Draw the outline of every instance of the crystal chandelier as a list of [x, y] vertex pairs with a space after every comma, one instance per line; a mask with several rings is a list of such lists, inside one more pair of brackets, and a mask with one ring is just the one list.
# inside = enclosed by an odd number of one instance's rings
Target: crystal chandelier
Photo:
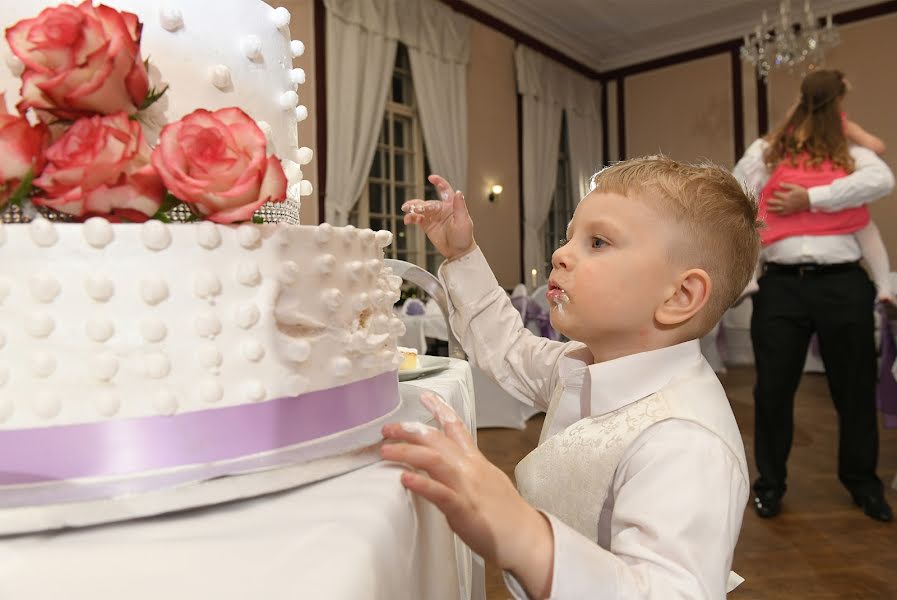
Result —
[[799, 67], [803, 74], [824, 65], [824, 52], [840, 43], [840, 37], [833, 23], [831, 13], [826, 18], [823, 27], [811, 9], [809, 0], [805, 0], [802, 15], [792, 16], [790, 0], [783, 0], [779, 6], [778, 22], [770, 23], [765, 10], [762, 14], [761, 21], [752, 32], [744, 36], [741, 51], [741, 58], [756, 67], [758, 77], [765, 81], [772, 69], [786, 68], [792, 70]]

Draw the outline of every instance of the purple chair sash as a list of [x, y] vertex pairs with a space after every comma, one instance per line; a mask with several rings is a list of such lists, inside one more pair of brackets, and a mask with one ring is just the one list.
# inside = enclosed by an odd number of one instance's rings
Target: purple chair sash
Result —
[[403, 308], [405, 314], [411, 316], [417, 316], [425, 314], [425, 306], [422, 301], [412, 298], [405, 301]]
[[559, 336], [550, 323], [550, 317], [543, 308], [526, 296], [511, 297], [511, 302], [515, 309], [521, 314], [521, 318], [526, 326], [531, 323], [536, 324], [541, 336], [553, 340], [558, 340]]
[[892, 368], [897, 357], [897, 349], [890, 323], [883, 309], [879, 309], [879, 313], [881, 345], [881, 350], [879, 380], [877, 390], [877, 406], [882, 415], [884, 427], [892, 429], [897, 427], [897, 381], [893, 375]]

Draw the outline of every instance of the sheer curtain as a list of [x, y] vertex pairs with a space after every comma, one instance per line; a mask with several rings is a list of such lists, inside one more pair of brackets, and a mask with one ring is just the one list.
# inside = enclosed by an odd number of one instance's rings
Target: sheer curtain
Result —
[[344, 225], [366, 183], [377, 144], [399, 41], [408, 46], [419, 105], [424, 137], [432, 167], [459, 187], [467, 185], [467, 124], [466, 69], [469, 53], [469, 21], [434, 0], [324, 0], [327, 11], [327, 132], [326, 221], [336, 225]]
[[567, 114], [571, 173], [574, 193], [580, 193], [579, 199], [588, 192], [590, 176], [601, 166], [600, 84], [589, 79], [524, 46], [518, 46], [515, 51], [518, 93], [522, 94], [524, 239], [524, 267], [526, 272], [536, 268], [540, 281], [544, 281], [544, 265], [546, 261], [543, 248], [544, 227], [550, 208], [557, 175], [558, 150], [562, 113]]

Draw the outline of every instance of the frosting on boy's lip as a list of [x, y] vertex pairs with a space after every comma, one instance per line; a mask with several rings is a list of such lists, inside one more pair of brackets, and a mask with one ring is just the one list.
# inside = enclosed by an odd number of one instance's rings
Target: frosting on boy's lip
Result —
[[567, 292], [562, 288], [553, 280], [549, 280], [546, 293], [546, 298], [551, 302], [557, 303], [563, 299], [561, 298], [567, 298]]

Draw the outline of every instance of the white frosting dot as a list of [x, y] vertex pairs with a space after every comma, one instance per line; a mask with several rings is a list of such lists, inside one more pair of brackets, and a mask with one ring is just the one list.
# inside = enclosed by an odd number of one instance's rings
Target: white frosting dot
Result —
[[258, 35], [246, 35], [241, 41], [241, 48], [247, 58], [253, 61], [261, 61], [263, 57], [262, 48], [262, 42]]
[[173, 32], [179, 30], [183, 25], [183, 17], [181, 12], [179, 9], [171, 7], [165, 7], [160, 10], [160, 22], [162, 26], [166, 31]]
[[294, 68], [289, 71], [289, 77], [291, 82], [294, 86], [303, 85], [306, 81], [306, 74], [304, 70], [300, 68]]
[[391, 333], [396, 336], [402, 336], [406, 331], [406, 327], [402, 321], [398, 318], [394, 318], [390, 320], [389, 328]]
[[360, 261], [350, 261], [345, 264], [345, 269], [349, 276], [353, 281], [357, 281], [361, 278], [364, 273], [364, 264]]
[[151, 250], [160, 251], [165, 249], [171, 244], [171, 232], [166, 224], [157, 220], [148, 220], [142, 225], [141, 236], [144, 246]]
[[216, 369], [220, 367], [223, 361], [223, 357], [222, 355], [213, 344], [202, 344], [197, 352], [197, 360], [202, 367], [209, 369]]
[[288, 90], [281, 94], [278, 100], [279, 105], [285, 110], [290, 110], [295, 109], [299, 102], [299, 98], [297, 93], [292, 90]]
[[0, 279], [0, 305], [4, 304], [3, 303], [9, 295], [11, 290], [11, 285], [8, 281], [4, 279]]
[[360, 233], [360, 238], [363, 244], [367, 245], [371, 244], [374, 240], [376, 235], [374, 231], [370, 229], [363, 229]]
[[260, 313], [259, 310], [255, 304], [248, 303], [239, 307], [235, 314], [235, 321], [238, 326], [244, 329], [249, 329], [257, 323], [260, 317]]
[[326, 276], [332, 273], [336, 265], [336, 259], [334, 255], [330, 254], [323, 254], [316, 259], [316, 268], [319, 274]]
[[45, 303], [52, 303], [61, 291], [61, 287], [58, 281], [51, 276], [44, 274], [32, 276], [30, 286], [32, 295], [38, 302]]
[[304, 146], [299, 149], [297, 153], [298, 161], [300, 165], [307, 165], [312, 161], [313, 157], [313, 150], [310, 148]]
[[9, 395], [0, 394], [0, 423], [5, 422], [13, 413], [15, 408], [13, 402], [12, 397]]
[[109, 392], [99, 392], [94, 397], [94, 405], [99, 415], [106, 417], [111, 417], [118, 413], [121, 404], [119, 398], [115, 395]]
[[144, 360], [144, 372], [148, 378], [161, 379], [165, 377], [170, 373], [171, 365], [169, 359], [164, 354], [158, 353], [154, 353], [146, 356]]
[[[372, 319], [371, 324], [371, 328], [373, 332], [377, 332], [382, 333], [389, 331], [389, 317], [383, 314], [378, 314]], [[374, 302], [376, 305], [376, 301], [374, 298]]]
[[361, 292], [355, 299], [354, 303], [354, 307], [357, 312], [360, 312], [366, 309], [370, 304], [370, 299], [367, 293]]
[[250, 225], [240, 225], [237, 230], [237, 234], [238, 240], [241, 246], [248, 249], [254, 248], [258, 246], [261, 240], [261, 230], [257, 227]]
[[24, 71], [25, 66], [23, 62], [17, 56], [13, 54], [9, 54], [6, 59], [6, 64], [9, 70], [14, 77], [19, 77]]
[[246, 399], [251, 402], [259, 402], [265, 399], [266, 395], [266, 390], [262, 383], [258, 381], [250, 381], [243, 385], [243, 394]]
[[303, 105], [299, 105], [295, 110], [295, 116], [298, 122], [302, 122], [308, 118], [308, 111], [307, 107]]
[[163, 390], [154, 395], [152, 402], [157, 414], [167, 416], [173, 415], [176, 411], [178, 406], [177, 397], [169, 390]]
[[25, 329], [28, 334], [36, 338], [46, 338], [52, 333], [55, 327], [55, 323], [52, 317], [45, 313], [41, 312], [37, 312], [27, 315], [25, 322]]
[[381, 261], [377, 259], [369, 259], [365, 264], [365, 268], [371, 275], [375, 275], [379, 273], [382, 267]]
[[299, 339], [293, 342], [286, 349], [287, 358], [292, 361], [297, 362], [304, 362], [311, 356], [311, 347], [308, 341]]
[[348, 358], [341, 356], [333, 359], [331, 363], [332, 373], [338, 377], [342, 377], [349, 374], [352, 368], [352, 363]]
[[387, 284], [392, 291], [399, 291], [404, 280], [400, 277], [395, 275], [388, 275], [386, 279]]
[[33, 242], [40, 247], [50, 247], [57, 243], [58, 239], [58, 234], [53, 223], [44, 218], [36, 218], [30, 224], [29, 231]]
[[245, 286], [255, 286], [259, 284], [261, 280], [261, 273], [258, 264], [253, 261], [241, 261], [237, 264], [236, 271], [236, 278], [237, 282]]
[[30, 370], [36, 377], [45, 378], [53, 374], [56, 368], [56, 361], [53, 356], [45, 352], [35, 352], [30, 357], [28, 362]]
[[169, 292], [167, 284], [161, 278], [153, 277], [144, 279], [139, 283], [141, 298], [149, 305], [156, 305], [168, 298]]
[[277, 7], [270, 14], [271, 16], [271, 20], [275, 27], [279, 28], [289, 26], [291, 19], [290, 11], [284, 7]]
[[220, 383], [214, 380], [205, 380], [199, 384], [199, 393], [202, 401], [210, 404], [219, 402], [223, 398], [224, 390]]
[[314, 235], [314, 239], [318, 245], [326, 245], [333, 237], [334, 228], [328, 223], [322, 223], [315, 228]]
[[213, 67], [211, 71], [211, 81], [214, 86], [220, 90], [224, 91], [229, 90], [232, 86], [232, 77], [230, 68], [222, 64], [218, 64]]
[[302, 177], [301, 167], [298, 163], [288, 159], [282, 159], [281, 164], [288, 181], [300, 181]]
[[95, 356], [90, 360], [89, 367], [91, 375], [96, 379], [102, 381], [108, 381], [112, 379], [118, 371], [119, 365], [116, 357], [107, 353]]
[[106, 247], [114, 238], [114, 234], [113, 229], [109, 221], [101, 217], [91, 217], [84, 223], [82, 231], [84, 238], [88, 245], [98, 249]]
[[201, 299], [207, 299], [221, 294], [222, 288], [221, 282], [214, 273], [207, 271], [201, 271], [195, 275], [193, 289], [196, 296]]
[[380, 230], [376, 232], [375, 237], [377, 244], [380, 248], [384, 248], [388, 246], [392, 243], [393, 237], [392, 231], [385, 230]]
[[278, 280], [285, 285], [291, 285], [298, 281], [300, 274], [300, 267], [293, 261], [284, 261], [281, 266], [278, 272]]
[[303, 179], [300, 183], [299, 189], [300, 191], [300, 196], [310, 196], [313, 192], [313, 186], [311, 181]]
[[252, 340], [243, 343], [241, 347], [241, 352], [246, 359], [252, 362], [258, 362], [265, 356], [265, 349], [259, 342]]
[[98, 302], [107, 302], [114, 294], [114, 284], [112, 280], [107, 277], [100, 275], [89, 275], [85, 282], [85, 290], [90, 298]]
[[86, 332], [89, 338], [95, 342], [102, 343], [111, 338], [114, 333], [114, 326], [110, 320], [103, 318], [95, 318], [87, 321], [86, 326]]
[[331, 310], [336, 310], [343, 304], [343, 294], [338, 288], [331, 288], [323, 291], [321, 295], [321, 300], [324, 305]]
[[54, 418], [61, 412], [62, 404], [60, 397], [52, 392], [40, 392], [35, 394], [32, 400], [31, 405], [32, 410], [37, 416], [47, 420]]
[[222, 328], [220, 320], [214, 315], [210, 313], [202, 313], [195, 318], [194, 323], [195, 332], [202, 338], [213, 338], [219, 334], [220, 334]]
[[140, 324], [140, 329], [142, 337], [148, 342], [153, 343], [162, 341], [167, 335], [167, 327], [162, 321], [156, 318], [144, 318]]
[[216, 248], [220, 245], [222, 240], [220, 232], [217, 225], [215, 223], [208, 221], [204, 221], [197, 226], [197, 242], [203, 248], [211, 250]]
[[294, 58], [298, 57], [303, 55], [305, 51], [305, 46], [303, 42], [299, 40], [291, 40], [290, 45], [291, 53]]

